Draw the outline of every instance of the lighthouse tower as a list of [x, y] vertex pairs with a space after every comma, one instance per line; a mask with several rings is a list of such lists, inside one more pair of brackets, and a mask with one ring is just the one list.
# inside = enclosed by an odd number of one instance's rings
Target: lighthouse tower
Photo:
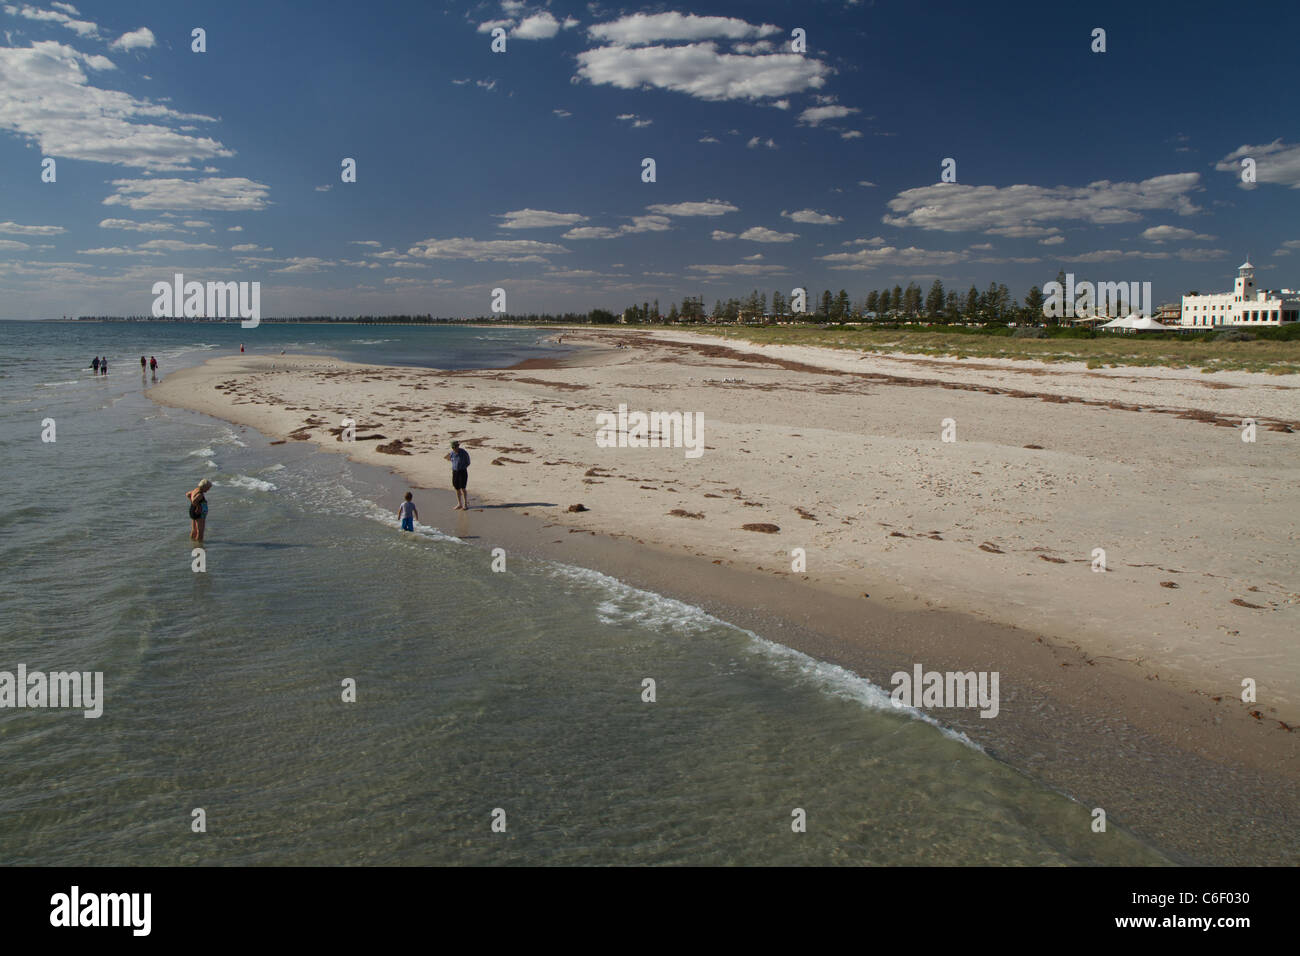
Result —
[[1239, 267], [1234, 289], [1234, 302], [1245, 302], [1253, 300], [1256, 296], [1254, 280], [1254, 267], [1248, 260]]

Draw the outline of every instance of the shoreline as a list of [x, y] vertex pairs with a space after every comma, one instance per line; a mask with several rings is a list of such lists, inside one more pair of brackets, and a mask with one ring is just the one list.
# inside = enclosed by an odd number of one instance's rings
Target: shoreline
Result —
[[[988, 670], [1002, 673], [1001, 714], [983, 721], [972, 711], [931, 711], [942, 723], [971, 737], [995, 757], [1107, 814], [1189, 863], [1295, 863], [1295, 852], [1285, 840], [1297, 775], [1295, 737], [1275, 726], [1288, 718], [1252, 718], [1250, 709], [1194, 673], [1163, 676], [1066, 634], [1005, 620], [1007, 608], [977, 617], [873, 568], [869, 578], [845, 568], [804, 576], [780, 570], [784, 548], [734, 558], [722, 547], [675, 533], [694, 522], [654, 515], [649, 528], [620, 524], [595, 497], [614, 466], [597, 464], [561, 483], [565, 494], [503, 493], [496, 472], [522, 475], [519, 459], [533, 452], [511, 431], [521, 407], [573, 402], [593, 374], [651, 363], [680, 364], [639, 333], [564, 331], [583, 349], [556, 364], [453, 372], [359, 365], [321, 358], [230, 356], [174, 373], [147, 393], [155, 400], [252, 427], [274, 440], [306, 440], [402, 475], [426, 496], [452, 501], [441, 468], [419, 438], [393, 434], [389, 423], [373, 412], [357, 414], [359, 438], [374, 425], [417, 451], [401, 455], [378, 454], [369, 442], [344, 449], [329, 432], [329, 418], [339, 408], [283, 402], [253, 392], [312, 374], [354, 383], [406, 376], [409, 388], [523, 392], [519, 408], [484, 403], [448, 416], [469, 427], [448, 433], [491, 431], [495, 446], [473, 437], [472, 511], [434, 524], [451, 535], [477, 535], [476, 545], [594, 568], [635, 586], [681, 599], [772, 640], [851, 670], [889, 691], [889, 674], [920, 662], [927, 670]], [[824, 374], [796, 357], [782, 357], [781, 373]], [[593, 510], [572, 514], [563, 509], [586, 498]], [[505, 460], [499, 470], [483, 459], [497, 450]], [[726, 359], [701, 342], [705, 360]], [[742, 363], [743, 375], [750, 379], [761, 370]], [[639, 343], [631, 349], [615, 349], [614, 340]], [[1212, 431], [1203, 420], [1178, 424]], [[584, 384], [563, 373], [587, 374]]]

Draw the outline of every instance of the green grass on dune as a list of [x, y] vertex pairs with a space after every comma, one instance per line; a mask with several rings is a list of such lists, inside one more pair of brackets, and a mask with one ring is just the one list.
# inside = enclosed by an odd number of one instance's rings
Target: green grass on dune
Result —
[[1206, 373], [1221, 371], [1249, 371], [1281, 375], [1300, 374], [1300, 327], [1250, 331], [1258, 337], [1252, 341], [1215, 341], [1215, 333], [1091, 333], [1077, 329], [1050, 330], [1048, 338], [1018, 338], [1007, 328], [979, 329], [916, 326], [891, 328], [831, 326], [825, 328], [809, 325], [750, 327], [712, 326], [665, 327], [687, 328], [734, 342], [814, 346], [880, 353], [897, 352], [947, 358], [996, 358], [1059, 362], [1084, 362], [1090, 369], [1111, 366], [1152, 366], [1199, 369]]

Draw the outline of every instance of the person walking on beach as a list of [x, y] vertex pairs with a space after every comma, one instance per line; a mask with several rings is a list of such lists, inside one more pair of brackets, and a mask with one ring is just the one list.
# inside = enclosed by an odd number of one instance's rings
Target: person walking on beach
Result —
[[414, 531], [413, 521], [418, 519], [418, 509], [414, 506], [412, 498], [412, 493], [408, 491], [405, 495], [405, 499], [399, 507], [397, 514], [400, 520], [401, 531]]
[[91, 366], [94, 374], [98, 375], [100, 366], [100, 358], [97, 356], [95, 356], [92, 362]]
[[158, 364], [156, 360], [156, 357], [150, 356], [150, 370], [152, 375], [156, 378], [156, 372]]
[[456, 491], [458, 504], [454, 510], [468, 510], [467, 477], [467, 470], [470, 464], [470, 456], [465, 450], [461, 449], [458, 441], [451, 441], [452, 450], [446, 457], [452, 464], [452, 481], [453, 487]]
[[191, 539], [201, 544], [203, 543], [205, 525], [208, 508], [205, 492], [212, 487], [211, 481], [204, 478], [193, 491], [187, 492], [186, 496], [189, 503], [189, 516], [192, 522]]

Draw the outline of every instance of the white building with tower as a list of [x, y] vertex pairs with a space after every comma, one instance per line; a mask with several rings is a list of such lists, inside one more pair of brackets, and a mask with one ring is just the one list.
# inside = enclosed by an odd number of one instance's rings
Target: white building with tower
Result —
[[1261, 290], [1256, 288], [1253, 265], [1248, 261], [1239, 267], [1233, 290], [1231, 293], [1183, 296], [1180, 323], [1185, 327], [1248, 326], [1278, 326], [1284, 323], [1300, 321], [1300, 292], [1289, 290]]

